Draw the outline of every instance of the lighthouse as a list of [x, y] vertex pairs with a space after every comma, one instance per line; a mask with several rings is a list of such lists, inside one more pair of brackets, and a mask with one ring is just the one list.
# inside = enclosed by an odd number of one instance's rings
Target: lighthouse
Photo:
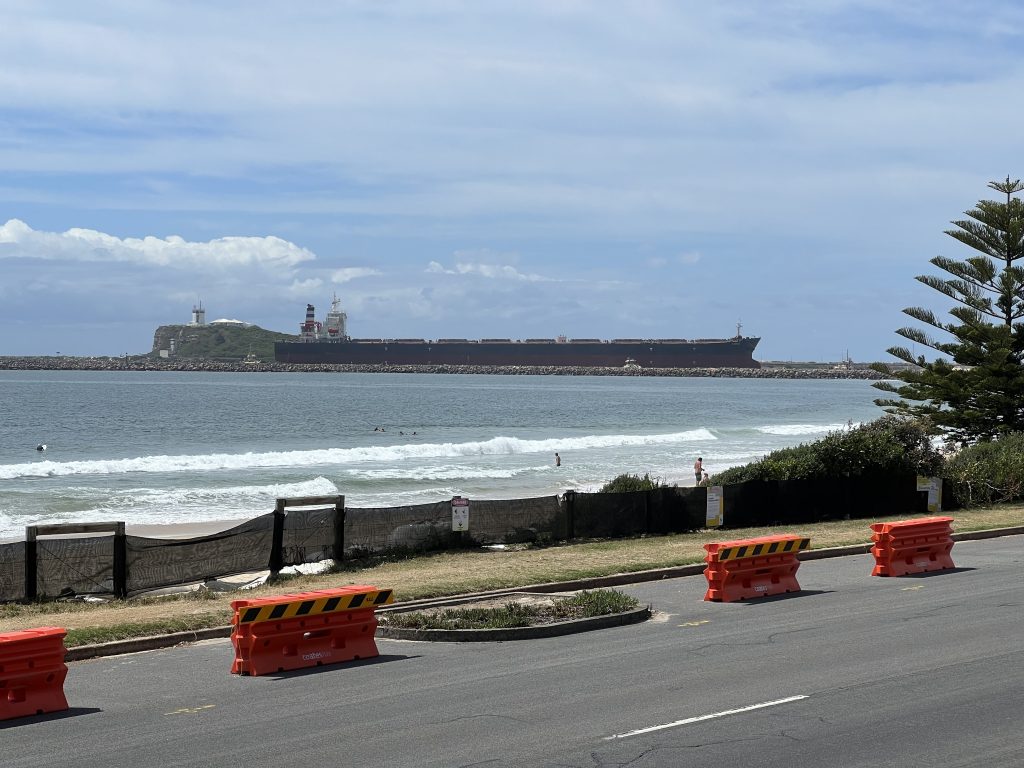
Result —
[[205, 316], [205, 310], [202, 305], [201, 300], [197, 305], [193, 305], [192, 312], [192, 318], [189, 325], [195, 327], [204, 326], [206, 325]]

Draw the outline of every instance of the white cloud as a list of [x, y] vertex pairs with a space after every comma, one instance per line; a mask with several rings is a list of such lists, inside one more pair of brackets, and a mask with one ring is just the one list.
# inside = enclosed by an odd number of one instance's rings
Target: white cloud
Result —
[[62, 233], [37, 231], [19, 219], [12, 219], [0, 227], [0, 258], [21, 258], [86, 262], [125, 262], [144, 265], [196, 270], [205, 272], [256, 266], [268, 269], [289, 271], [304, 262], [315, 260], [316, 256], [310, 251], [275, 236], [257, 237], [224, 237], [204, 242], [189, 242], [178, 236], [134, 238], [120, 238], [91, 229], [72, 228]]
[[380, 271], [372, 268], [356, 267], [337, 269], [331, 273], [331, 281], [336, 284], [343, 284], [359, 278], [382, 275]]
[[700, 253], [695, 251], [676, 254], [672, 259], [664, 256], [652, 256], [645, 261], [653, 269], [661, 269], [667, 267], [671, 264], [680, 264], [690, 266], [697, 264], [702, 258]]
[[447, 268], [436, 261], [430, 261], [425, 271], [429, 273], [464, 276], [469, 275], [478, 275], [489, 279], [528, 282], [554, 282], [553, 278], [548, 278], [538, 274], [520, 272], [517, 268], [510, 265], [502, 265], [478, 263], [469, 263], [459, 262], [455, 264], [454, 268]]
[[289, 296], [304, 298], [314, 293], [323, 285], [323, 281], [318, 278], [311, 278], [302, 280], [294, 280], [290, 286], [286, 289]]

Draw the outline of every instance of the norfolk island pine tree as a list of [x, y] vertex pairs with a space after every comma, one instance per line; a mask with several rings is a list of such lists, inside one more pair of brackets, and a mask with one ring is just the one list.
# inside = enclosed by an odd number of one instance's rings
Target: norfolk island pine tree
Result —
[[920, 275], [916, 279], [952, 300], [951, 321], [943, 322], [932, 311], [918, 307], [906, 308], [904, 313], [945, 335], [937, 339], [924, 329], [907, 327], [896, 330], [901, 337], [935, 350], [940, 356], [928, 361], [924, 355], [914, 357], [906, 347], [891, 347], [888, 352], [912, 367], [895, 371], [882, 364], [873, 367], [893, 380], [875, 382], [877, 388], [897, 396], [874, 401], [891, 413], [918, 418], [949, 442], [963, 446], [980, 440], [991, 440], [1008, 433], [1024, 431], [1024, 324], [1024, 269], [1020, 264], [1024, 254], [1024, 203], [1016, 195], [1024, 190], [1021, 180], [989, 182], [988, 187], [1005, 195], [1005, 200], [982, 200], [946, 233], [976, 252], [962, 260], [937, 255], [929, 262], [949, 276]]

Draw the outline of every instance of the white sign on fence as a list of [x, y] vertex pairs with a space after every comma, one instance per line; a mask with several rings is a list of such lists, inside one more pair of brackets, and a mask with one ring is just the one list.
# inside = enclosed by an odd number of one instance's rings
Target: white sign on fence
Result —
[[723, 525], [724, 511], [724, 494], [722, 486], [709, 486], [707, 490], [706, 517], [706, 527], [710, 528], [715, 527], [719, 527]]
[[469, 531], [469, 508], [470, 502], [468, 498], [458, 497], [453, 497], [451, 502], [452, 508], [452, 531]]

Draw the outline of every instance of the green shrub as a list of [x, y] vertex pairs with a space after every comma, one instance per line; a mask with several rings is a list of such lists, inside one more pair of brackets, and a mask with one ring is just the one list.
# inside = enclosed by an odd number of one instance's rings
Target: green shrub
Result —
[[944, 482], [944, 491], [949, 501], [958, 506], [966, 507], [1016, 501], [1024, 499], [1024, 433], [1014, 432], [1006, 435], [995, 441], [980, 442], [964, 448], [948, 459], [942, 475]]
[[664, 486], [658, 479], [652, 479], [648, 473], [642, 476], [625, 473], [620, 475], [600, 488], [600, 493], [619, 493], [651, 490]]
[[437, 611], [389, 612], [381, 616], [380, 621], [388, 626], [413, 629], [491, 629], [524, 627], [547, 623], [622, 613], [633, 610], [640, 605], [635, 598], [615, 590], [599, 589], [588, 591], [583, 591], [571, 597], [556, 599], [547, 604], [527, 605], [513, 600], [495, 608], [456, 607]]
[[729, 469], [710, 478], [713, 484], [720, 485], [756, 480], [822, 479], [845, 476], [859, 476], [911, 472], [927, 476], [939, 475], [943, 463], [943, 458], [920, 423], [889, 415], [869, 423], [849, 429], [833, 432], [814, 442], [776, 451], [751, 464]]
[[635, 609], [639, 606], [639, 601], [633, 597], [612, 589], [583, 590], [563, 602], [566, 606], [581, 610], [585, 616], [589, 617], [621, 613]]

